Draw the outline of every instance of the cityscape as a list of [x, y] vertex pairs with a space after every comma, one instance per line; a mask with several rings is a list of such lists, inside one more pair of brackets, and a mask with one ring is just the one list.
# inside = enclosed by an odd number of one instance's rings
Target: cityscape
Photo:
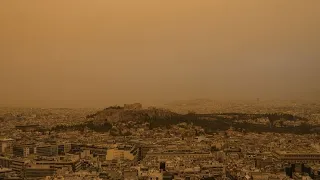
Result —
[[[150, 180], [185, 179], [276, 179], [320, 179], [320, 113], [318, 104], [299, 104], [295, 102], [280, 104], [269, 107], [267, 102], [252, 102], [241, 106], [250, 108], [237, 109], [239, 103], [216, 103], [212, 100], [198, 100], [173, 103], [160, 108], [152, 107], [143, 107], [141, 103], [127, 104], [120, 106], [113, 106], [103, 109], [72, 109], [2, 108], [0, 113], [1, 133], [0, 179], [44, 179], [48, 180], [63, 179], [146, 179]], [[196, 108], [196, 102], [202, 108], [180, 114], [176, 111], [181, 112], [189, 107]], [[204, 112], [204, 102], [208, 110], [215, 104], [220, 107], [218, 112], [214, 112], [215, 107], [209, 112]], [[265, 104], [265, 109], [273, 109], [279, 112], [261, 112], [261, 104]], [[234, 106], [235, 112], [227, 112]], [[287, 128], [295, 130], [288, 133]], [[175, 112], [163, 107], [175, 109]], [[306, 112], [304, 106], [310, 107]]]
[[320, 0], [98, 0], [0, 0], [0, 180], [320, 180]]

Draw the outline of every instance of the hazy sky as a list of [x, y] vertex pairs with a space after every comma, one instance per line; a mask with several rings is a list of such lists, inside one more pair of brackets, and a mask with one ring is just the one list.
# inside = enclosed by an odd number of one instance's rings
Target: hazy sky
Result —
[[0, 0], [0, 106], [84, 107], [99, 107], [109, 105], [136, 102], [155, 104], [184, 99], [204, 98], [221, 99], [268, 99], [272, 98], [291, 99], [303, 97], [320, 99], [320, 0], [303, 1], [299, 0], [203, 0], [199, 1], [189, 0], [60, 0], [49, 1], [36, 0]]

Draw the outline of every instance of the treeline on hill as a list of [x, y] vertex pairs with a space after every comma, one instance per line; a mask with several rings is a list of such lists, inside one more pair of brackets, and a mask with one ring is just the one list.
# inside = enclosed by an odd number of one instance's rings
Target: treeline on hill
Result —
[[183, 115], [179, 115], [181, 116], [176, 116], [165, 118], [160, 118], [154, 117], [150, 119], [149, 118], [150, 127], [151, 129], [159, 127], [169, 127], [180, 123], [184, 123], [191, 124], [191, 123], [196, 126], [199, 126], [205, 129], [206, 133], [216, 132], [217, 131], [222, 130], [226, 130], [230, 128], [231, 126], [230, 121], [217, 120], [213, 121], [212, 121], [201, 119], [195, 116]]
[[60, 131], [77, 130], [82, 131], [87, 128], [97, 132], [108, 132], [112, 128], [112, 124], [108, 123], [109, 122], [105, 122], [102, 124], [94, 124], [93, 121], [91, 121], [81, 124], [66, 126], [68, 125], [59, 125], [51, 129], [53, 131]]
[[254, 119], [263, 118], [267, 118], [271, 121], [274, 121], [282, 119], [291, 121], [300, 120], [307, 120], [307, 119], [302, 117], [291, 115], [293, 114], [281, 113], [276, 113], [258, 114], [254, 114], [236, 113], [215, 113], [211, 114], [197, 114], [198, 117], [209, 117], [220, 118], [226, 116], [233, 117], [230, 119], [235, 120], [243, 120]]
[[[223, 130], [227, 130], [232, 127], [238, 130], [242, 130], [246, 132], [266, 132], [289, 133], [305, 134], [311, 132], [312, 126], [306, 124], [302, 124], [301, 126], [293, 128], [291, 127], [273, 127], [272, 125], [274, 121], [283, 119], [292, 121], [297, 120], [301, 120], [305, 119], [300, 117], [287, 114], [247, 114], [235, 113], [213, 114], [206, 114], [204, 115], [192, 113], [189, 113], [185, 115], [179, 115], [168, 117], [152, 117], [147, 120], [150, 124], [151, 129], [159, 127], [169, 127], [181, 123], [186, 123], [195, 125], [204, 128], [206, 133], [212, 133]], [[269, 118], [271, 125], [244, 123], [234, 122], [237, 120], [257, 119], [260, 118]], [[216, 120], [210, 120], [204, 119], [201, 117], [210, 117]]]

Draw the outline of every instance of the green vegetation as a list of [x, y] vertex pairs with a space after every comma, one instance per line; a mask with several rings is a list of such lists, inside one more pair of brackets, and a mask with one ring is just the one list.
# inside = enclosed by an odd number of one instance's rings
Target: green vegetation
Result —
[[[272, 125], [274, 121], [283, 119], [291, 121], [300, 120], [306, 120], [300, 117], [282, 113], [276, 114], [247, 114], [235, 113], [213, 114], [201, 114], [189, 113], [185, 115], [179, 115], [168, 117], [152, 117], [147, 120], [150, 124], [150, 129], [161, 127], [170, 127], [170, 126], [182, 123], [192, 124], [204, 128], [205, 132], [210, 134], [219, 131], [223, 130], [227, 130], [231, 127], [248, 132], [266, 132], [289, 133], [293, 133], [302, 134], [311, 133], [311, 129], [316, 128], [311, 126], [304, 123], [298, 127], [293, 128], [291, 127], [276, 127], [268, 125], [259, 124], [243, 123], [236, 122], [236, 120], [254, 120], [260, 118], [268, 118]], [[209, 117], [215, 120], [202, 119], [203, 117]]]

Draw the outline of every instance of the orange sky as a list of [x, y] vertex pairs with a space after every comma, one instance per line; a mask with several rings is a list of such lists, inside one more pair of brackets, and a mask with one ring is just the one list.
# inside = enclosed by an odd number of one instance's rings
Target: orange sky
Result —
[[205, 98], [220, 99], [270, 99], [274, 98], [289, 99], [303, 98], [320, 99], [320, 59], [320, 1], [314, 0], [307, 1], [293, 0], [267, 0], [263, 1], [251, 0], [240, 1], [236, 0], [204, 0], [200, 1], [188, 0], [161, 1], [139, 0], [116, 0], [112, 1], [98, 0], [91, 1], [83, 0], [66, 0], [44, 1], [40, 0], [20, 1], [2, 0], [0, 4], [0, 80], [2, 84], [0, 90], [0, 106], [74, 107], [101, 107], [109, 105], [136, 102], [156, 104], [183, 99]]

